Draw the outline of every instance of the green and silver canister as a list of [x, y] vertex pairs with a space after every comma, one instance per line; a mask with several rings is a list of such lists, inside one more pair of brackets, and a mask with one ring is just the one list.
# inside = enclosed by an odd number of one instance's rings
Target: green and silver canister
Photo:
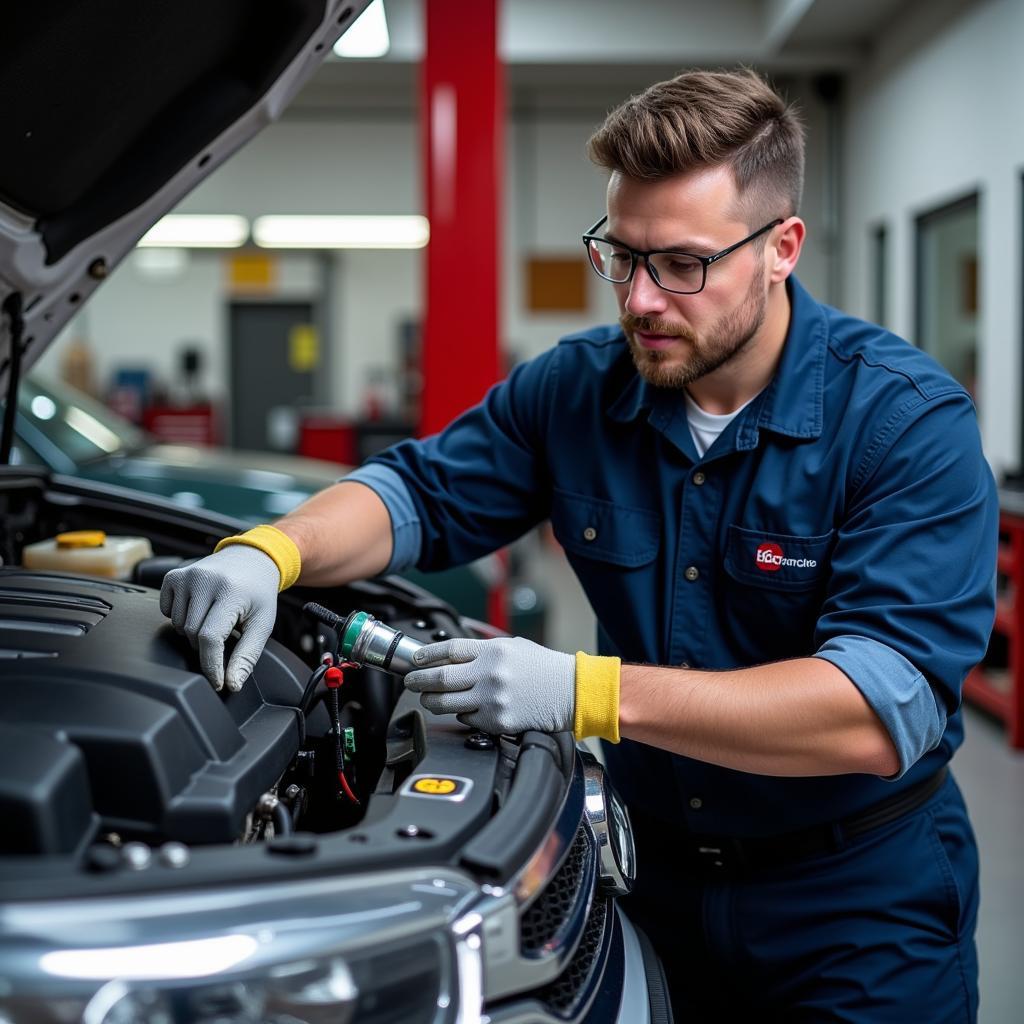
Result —
[[338, 654], [341, 661], [370, 666], [400, 677], [415, 668], [412, 659], [414, 653], [425, 645], [420, 641], [408, 636], [378, 620], [366, 611], [354, 611], [344, 618], [316, 602], [309, 602], [304, 607], [305, 612], [337, 632], [340, 641]]
[[377, 668], [385, 672], [402, 677], [415, 668], [412, 658], [415, 651], [423, 647], [423, 643], [381, 622], [365, 611], [353, 611], [339, 628], [341, 638], [340, 649], [340, 659]]

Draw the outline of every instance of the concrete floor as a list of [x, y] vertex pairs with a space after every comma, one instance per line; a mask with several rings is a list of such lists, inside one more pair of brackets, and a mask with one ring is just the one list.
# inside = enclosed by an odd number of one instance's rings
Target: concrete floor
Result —
[[[970, 708], [966, 709], [965, 742], [951, 765], [965, 797], [981, 850], [981, 903], [977, 938], [980, 963], [980, 1024], [1002, 1024], [1024, 1020], [1024, 753], [1009, 750], [1001, 724]], [[532, 537], [523, 542], [525, 574], [545, 596], [549, 609], [545, 641], [549, 647], [563, 651], [594, 650], [595, 624], [590, 608], [571, 570], [561, 553]]]
[[951, 764], [963, 792], [978, 839], [981, 858], [981, 901], [977, 939], [979, 952], [981, 1001], [979, 1019], [982, 1024], [1003, 1024], [1024, 1019], [1024, 752], [1012, 751], [1006, 744], [1003, 727], [970, 707], [966, 710], [965, 742]]

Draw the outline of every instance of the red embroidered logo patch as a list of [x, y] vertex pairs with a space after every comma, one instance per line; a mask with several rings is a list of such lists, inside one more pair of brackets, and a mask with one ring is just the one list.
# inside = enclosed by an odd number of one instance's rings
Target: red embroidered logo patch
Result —
[[789, 558], [785, 557], [783, 550], [776, 542], [764, 542], [757, 548], [755, 556], [755, 563], [758, 569], [767, 572], [776, 572], [782, 567], [807, 568], [814, 568], [818, 564], [815, 559], [801, 558]]

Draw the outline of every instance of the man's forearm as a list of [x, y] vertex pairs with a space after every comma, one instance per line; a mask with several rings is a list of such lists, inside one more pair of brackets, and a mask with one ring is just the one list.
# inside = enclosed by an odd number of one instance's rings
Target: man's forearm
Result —
[[626, 664], [621, 670], [619, 724], [622, 736], [701, 760], [751, 773], [782, 776], [814, 776], [851, 773], [894, 775], [899, 769], [898, 754], [886, 729], [858, 689], [844, 673], [824, 659], [808, 658], [733, 671], [709, 672]]
[[319, 492], [273, 525], [287, 534], [299, 549], [302, 567], [298, 582], [305, 585], [322, 586], [336, 585], [379, 575], [390, 563], [393, 543], [390, 516], [384, 503], [372, 489], [360, 483], [343, 481]]

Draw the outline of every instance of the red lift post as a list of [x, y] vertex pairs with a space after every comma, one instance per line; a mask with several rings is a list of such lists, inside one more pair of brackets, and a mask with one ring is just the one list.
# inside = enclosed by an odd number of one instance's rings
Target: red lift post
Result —
[[[426, 250], [424, 315], [421, 356], [422, 382], [420, 436], [437, 432], [464, 410], [479, 401], [500, 375], [500, 275], [504, 108], [504, 76], [497, 52], [497, 0], [431, 0], [423, 5], [426, 45], [422, 68], [420, 103], [426, 206], [431, 238]], [[489, 617], [494, 626], [508, 628], [503, 585], [489, 596]]]
[[426, 252], [425, 307], [422, 347], [423, 386], [420, 431], [423, 436], [438, 431], [463, 410], [477, 402], [499, 377], [499, 284], [504, 113], [503, 72], [497, 56], [497, 0], [431, 0], [423, 6], [426, 23], [426, 49], [422, 70], [421, 111], [423, 158], [430, 239]]

